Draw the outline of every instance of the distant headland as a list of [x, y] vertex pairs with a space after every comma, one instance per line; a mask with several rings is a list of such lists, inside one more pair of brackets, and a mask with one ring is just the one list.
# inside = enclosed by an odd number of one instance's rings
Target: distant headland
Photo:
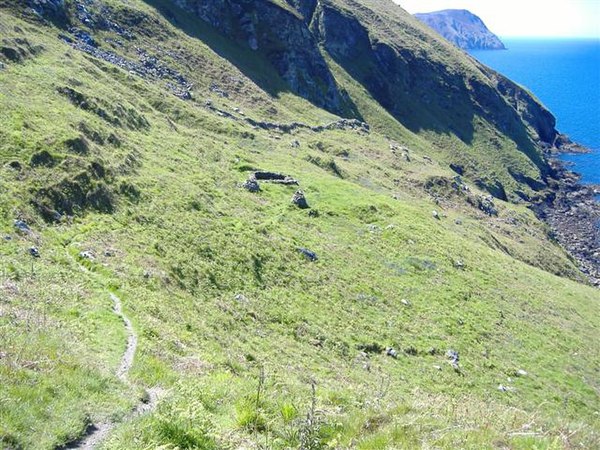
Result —
[[446, 39], [460, 48], [467, 50], [502, 50], [506, 49], [505, 45], [495, 34], [491, 32], [480, 18], [467, 10], [458, 10], [450, 9], [435, 12], [414, 14], [416, 18], [436, 31]]

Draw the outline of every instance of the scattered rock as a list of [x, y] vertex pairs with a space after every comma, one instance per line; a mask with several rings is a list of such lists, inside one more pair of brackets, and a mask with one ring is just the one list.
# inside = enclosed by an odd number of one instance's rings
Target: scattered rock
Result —
[[529, 373], [522, 369], [519, 369], [515, 374], [515, 376], [521, 377], [525, 376], [529, 375], [527, 374]]
[[387, 347], [385, 350], [386, 355], [396, 359], [398, 357], [398, 353], [395, 349], [391, 347]]
[[380, 227], [374, 224], [368, 224], [367, 227], [371, 233], [379, 233], [382, 231]]
[[356, 296], [356, 300], [361, 302], [374, 303], [378, 302], [379, 298], [376, 296], [363, 293], [361, 293]]
[[237, 302], [244, 304], [248, 304], [249, 302], [249, 301], [246, 296], [245, 296], [242, 294], [238, 294], [234, 297]]
[[511, 392], [515, 390], [515, 388], [513, 387], [507, 386], [503, 386], [505, 385], [500, 384], [497, 389], [501, 392]]
[[20, 232], [24, 234], [28, 234], [32, 233], [30, 228], [26, 222], [22, 220], [15, 220], [14, 223], [14, 227]]
[[291, 147], [294, 148], [299, 148], [300, 146], [300, 142], [297, 140], [293, 140], [290, 144]]
[[6, 235], [2, 238], [6, 241], [10, 241], [12, 240], [12, 236], [8, 235]]
[[104, 256], [107, 257], [114, 257], [115, 255], [115, 251], [111, 249], [106, 249], [104, 252]]
[[413, 306], [412, 305], [412, 304], [409, 300], [405, 299], [402, 299], [401, 302], [404, 306], [409, 307]]
[[451, 349], [449, 349], [446, 353], [446, 357], [449, 359], [452, 366], [455, 370], [459, 370], [459, 355], [458, 351]]
[[558, 241], [577, 261], [581, 270], [594, 286], [600, 287], [600, 229], [598, 225], [600, 218], [600, 203], [596, 198], [600, 185], [580, 185], [580, 176], [568, 170], [560, 160], [550, 159], [551, 168], [555, 171], [557, 181], [550, 196], [545, 197], [542, 202], [534, 207], [537, 217], [549, 224], [552, 229], [552, 237]]
[[441, 220], [440, 213], [439, 215], [438, 211], [435, 210], [433, 211], [432, 212], [433, 219], [434, 218], [438, 220]]
[[491, 195], [484, 197], [478, 197], [478, 208], [482, 211], [489, 216], [498, 216], [498, 211], [495, 206], [493, 199]]
[[468, 193], [471, 191], [469, 186], [463, 181], [461, 176], [457, 175], [457, 176], [453, 177], [452, 183], [452, 187], [455, 191], [460, 192]]
[[438, 365], [434, 365], [433, 368], [439, 371], [443, 370], [442, 369], [442, 367]]
[[355, 119], [342, 119], [325, 125], [311, 126], [307, 124], [299, 122], [294, 122], [289, 124], [263, 121], [259, 121], [249, 118], [245, 118], [245, 122], [252, 126], [253, 128], [258, 129], [278, 131], [284, 133], [290, 133], [295, 130], [300, 129], [310, 130], [314, 132], [322, 132], [328, 130], [353, 130], [364, 133], [369, 133], [370, 129], [369, 125]]
[[258, 182], [255, 178], [250, 178], [244, 182], [242, 186], [242, 187], [250, 192], [255, 193], [260, 191], [260, 186]]
[[305, 209], [309, 208], [309, 206], [302, 190], [297, 190], [293, 196], [291, 200], [292, 203], [296, 205], [301, 209]]
[[457, 164], [455, 164], [451, 163], [450, 166], [451, 169], [459, 175], [463, 175], [464, 173], [464, 166]]
[[92, 261], [95, 259], [91, 251], [83, 251], [79, 253], [79, 257], [82, 259], [84, 259]]
[[454, 267], [458, 269], [464, 269], [465, 267], [464, 262], [461, 260], [458, 260], [454, 261]]
[[30, 247], [29, 250], [30, 255], [35, 258], [40, 258], [41, 255], [40, 254], [38, 248], [34, 246], [35, 247]]
[[[159, 55], [155, 56], [151, 55], [141, 48], [136, 46], [138, 61], [125, 58], [115, 53], [100, 48], [98, 44], [88, 32], [72, 27], [69, 29], [70, 37], [62, 33], [59, 37], [73, 48], [115, 65], [125, 70], [131, 74], [145, 79], [165, 81], [165, 87], [174, 95], [184, 100], [188, 100], [192, 98], [191, 90], [193, 86], [182, 74], [159, 59]], [[128, 32], [115, 23], [107, 22], [107, 26], [127, 38], [133, 38]], [[95, 18], [89, 18], [86, 20], [95, 20]]]
[[300, 247], [300, 248], [296, 249], [308, 259], [313, 262], [318, 260], [316, 253], [308, 249]]
[[291, 177], [283, 174], [273, 172], [263, 171], [258, 171], [253, 174], [253, 177], [257, 180], [275, 183], [287, 185], [299, 185], [298, 181]]

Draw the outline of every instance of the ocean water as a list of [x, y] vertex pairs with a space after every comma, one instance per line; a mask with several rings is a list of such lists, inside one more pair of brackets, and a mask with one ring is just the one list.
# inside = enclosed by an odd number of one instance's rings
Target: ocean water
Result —
[[581, 155], [563, 155], [563, 159], [573, 164], [573, 170], [582, 174], [584, 182], [600, 184], [600, 39], [516, 39], [504, 38], [508, 51], [474, 51], [470, 53], [483, 63], [507, 76], [516, 82], [528, 88], [557, 118], [557, 129], [568, 136], [574, 141], [591, 149], [593, 153]]

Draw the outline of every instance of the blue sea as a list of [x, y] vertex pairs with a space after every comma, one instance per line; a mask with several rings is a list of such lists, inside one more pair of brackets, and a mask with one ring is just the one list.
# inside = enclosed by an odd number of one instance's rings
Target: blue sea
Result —
[[503, 51], [474, 51], [470, 53], [483, 63], [507, 76], [516, 82], [528, 88], [557, 118], [557, 129], [568, 136], [574, 141], [591, 149], [593, 153], [581, 155], [563, 155], [564, 160], [572, 162], [574, 170], [582, 174], [584, 182], [600, 184], [600, 39], [518, 39], [504, 38], [503, 41], [509, 50]]

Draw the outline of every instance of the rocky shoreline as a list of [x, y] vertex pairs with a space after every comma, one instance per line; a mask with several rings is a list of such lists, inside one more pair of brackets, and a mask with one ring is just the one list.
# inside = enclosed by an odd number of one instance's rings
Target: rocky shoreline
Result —
[[[555, 174], [555, 179], [550, 186], [553, 191], [545, 200], [533, 207], [538, 217], [548, 223], [551, 228], [555, 238], [578, 263], [581, 270], [587, 277], [593, 285], [600, 288], [600, 201], [596, 200], [600, 192], [600, 185], [582, 184], [580, 175], [566, 168], [564, 162], [558, 159], [556, 151], [548, 155], [548, 160]], [[584, 147], [576, 146], [581, 152]]]

